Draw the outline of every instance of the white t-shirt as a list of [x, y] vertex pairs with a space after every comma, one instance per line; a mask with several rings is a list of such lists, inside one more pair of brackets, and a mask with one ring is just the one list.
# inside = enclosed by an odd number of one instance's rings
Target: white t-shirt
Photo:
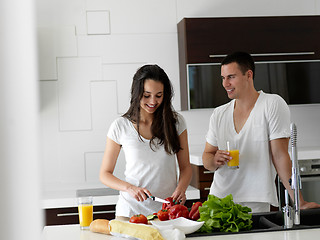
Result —
[[210, 193], [218, 197], [224, 197], [231, 193], [235, 202], [266, 202], [278, 207], [278, 204], [275, 183], [276, 172], [272, 162], [272, 158], [270, 148], [270, 141], [279, 138], [286, 138], [290, 137], [290, 112], [288, 107], [284, 100], [279, 96], [274, 94], [267, 94], [261, 91], [259, 96], [245, 124], [239, 133], [237, 133], [234, 126], [233, 117], [235, 99], [230, 102], [215, 109], [210, 119], [209, 129], [206, 137], [206, 141], [213, 146], [217, 146], [220, 149], [227, 149], [226, 142], [231, 140], [237, 143], [239, 150], [239, 169], [235, 170], [229, 169], [226, 164], [215, 171], [213, 182], [211, 186]]
[[[142, 137], [143, 141], [139, 139], [137, 131], [131, 121], [124, 117], [120, 117], [111, 124], [108, 134], [108, 137], [117, 143], [121, 145], [124, 152], [126, 161], [125, 176], [125, 180], [133, 185], [146, 188], [151, 192], [153, 196], [164, 198], [170, 197], [174, 191], [177, 185], [177, 171], [176, 158], [175, 154], [171, 155], [165, 152], [163, 145], [156, 147], [152, 144], [153, 150], [149, 146], [149, 140]], [[130, 217], [135, 214], [142, 214], [146, 216], [158, 211], [162, 208], [162, 204], [148, 199], [142, 202], [138, 202], [126, 192], [121, 192], [116, 207], [116, 216]], [[179, 136], [186, 128], [186, 124], [184, 118], [180, 115], [178, 115], [178, 122], [176, 126], [178, 134]]]

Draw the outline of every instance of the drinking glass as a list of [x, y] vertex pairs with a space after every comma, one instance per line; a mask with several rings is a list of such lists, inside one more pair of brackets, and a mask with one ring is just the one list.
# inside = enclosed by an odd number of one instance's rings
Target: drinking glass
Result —
[[78, 200], [78, 209], [79, 217], [80, 229], [89, 229], [90, 225], [90, 224], [93, 220], [93, 200], [91, 196], [87, 197], [79, 197]]
[[228, 156], [233, 157], [227, 163], [228, 168], [233, 169], [238, 169], [239, 167], [239, 150], [237, 146], [236, 141], [227, 141], [227, 151], [231, 154]]

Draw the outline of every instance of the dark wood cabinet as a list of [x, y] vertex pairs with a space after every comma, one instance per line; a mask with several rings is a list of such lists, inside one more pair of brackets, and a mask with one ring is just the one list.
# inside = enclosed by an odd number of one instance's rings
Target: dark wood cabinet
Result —
[[[69, 208], [63, 208], [45, 209], [45, 226], [54, 225], [77, 224], [79, 223], [78, 207], [71, 207]], [[94, 206], [93, 209], [93, 219], [106, 219], [110, 220], [115, 218], [115, 205], [105, 205], [101, 206]]]
[[181, 106], [182, 110], [187, 110], [187, 64], [214, 63], [220, 63], [224, 56], [235, 51], [244, 51], [248, 52], [254, 56], [255, 61], [301, 60], [311, 60], [320, 59], [320, 46], [319, 42], [320, 36], [320, 28], [318, 27], [320, 22], [320, 16], [276, 16], [272, 17], [242, 17], [220, 18], [185, 18], [178, 23], [178, 40], [179, 54], [180, 74]]
[[213, 179], [214, 172], [210, 171], [206, 169], [202, 166], [191, 164], [192, 168], [192, 172], [193, 174], [192, 179], [190, 185], [200, 190], [200, 199], [202, 202], [207, 200], [207, 196], [208, 196]]

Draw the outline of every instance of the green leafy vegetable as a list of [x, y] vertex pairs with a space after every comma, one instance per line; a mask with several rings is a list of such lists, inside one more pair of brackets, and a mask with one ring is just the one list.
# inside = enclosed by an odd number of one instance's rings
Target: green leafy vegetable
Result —
[[231, 194], [223, 198], [219, 198], [213, 195], [208, 195], [208, 200], [204, 202], [200, 208], [199, 206], [200, 218], [198, 221], [203, 221], [205, 222], [199, 230], [201, 232], [212, 232], [216, 231], [225, 232], [238, 232], [241, 230], [250, 230], [252, 227], [252, 214], [248, 214], [252, 210], [246, 206], [242, 206], [233, 202], [233, 198]]

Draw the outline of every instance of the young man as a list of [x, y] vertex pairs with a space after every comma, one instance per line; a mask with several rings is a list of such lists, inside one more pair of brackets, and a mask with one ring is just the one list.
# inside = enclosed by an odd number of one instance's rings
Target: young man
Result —
[[[288, 152], [288, 143], [290, 135], [290, 111], [284, 100], [276, 94], [267, 94], [262, 91], [256, 91], [253, 83], [255, 67], [254, 62], [249, 53], [237, 52], [226, 57], [221, 64], [221, 70], [222, 84], [231, 100], [230, 102], [215, 109], [210, 119], [209, 129], [206, 138], [206, 144], [202, 158], [205, 169], [215, 171], [213, 182], [209, 193], [219, 197], [224, 197], [229, 194], [233, 195], [234, 201], [251, 208], [253, 212], [263, 212], [270, 211], [270, 205], [278, 206], [275, 182], [276, 171], [293, 200], [293, 192], [289, 184], [289, 180], [291, 176], [291, 161]], [[239, 169], [229, 169], [226, 164], [230, 159], [226, 144], [227, 140], [236, 142], [240, 153], [240, 160]], [[320, 207], [319, 204], [306, 202], [300, 193], [300, 209]]]

